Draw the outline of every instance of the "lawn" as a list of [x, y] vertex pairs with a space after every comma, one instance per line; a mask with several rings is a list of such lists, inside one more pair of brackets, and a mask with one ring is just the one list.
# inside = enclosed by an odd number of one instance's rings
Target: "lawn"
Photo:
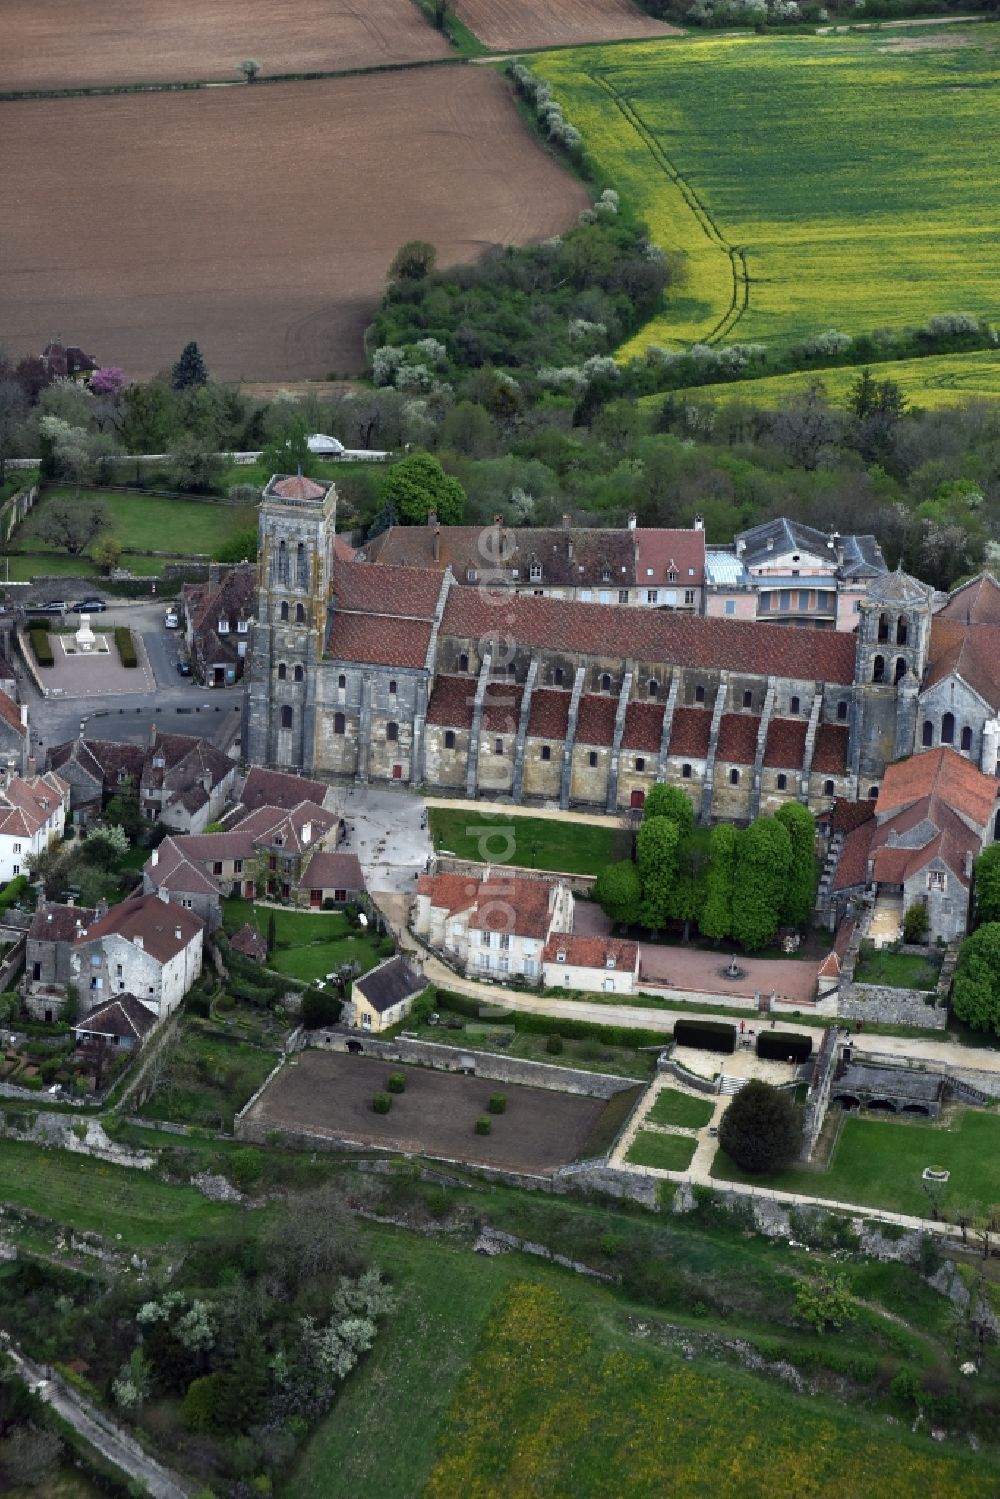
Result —
[[[108, 530], [120, 540], [127, 553], [139, 551], [166, 551], [181, 557], [199, 554], [210, 556], [239, 533], [256, 527], [256, 507], [228, 505], [222, 501], [199, 501], [105, 491], [87, 491], [78, 496], [74, 489], [55, 488], [47, 491], [15, 535], [12, 545], [20, 552], [48, 551], [51, 544], [38, 537], [38, 525], [48, 503], [56, 499], [87, 506], [99, 503], [108, 514]], [[73, 571], [80, 571], [81, 559], [69, 558]], [[164, 559], [145, 559], [148, 564], [158, 562], [161, 570]]]
[[380, 952], [381, 939], [369, 932], [362, 931], [343, 911], [323, 912], [287, 911], [255, 905], [237, 897], [226, 902], [224, 921], [226, 932], [233, 933], [249, 921], [266, 934], [270, 916], [275, 917], [275, 947], [268, 961], [268, 968], [309, 984], [349, 962], [357, 962], [365, 973], [384, 957], [392, 954]]
[[631, 836], [621, 827], [517, 815], [485, 817], [481, 809], [469, 807], [456, 809], [432, 807], [427, 812], [435, 849], [465, 859], [512, 864], [572, 874], [597, 874], [608, 864], [628, 856]]
[[639, 1130], [626, 1156], [627, 1161], [632, 1164], [673, 1171], [685, 1171], [689, 1166], [698, 1143], [694, 1137], [662, 1134], [653, 1131]]
[[992, 318], [1000, 308], [995, 276], [995, 229], [1000, 201], [994, 143], [1000, 131], [1000, 94], [995, 87], [1000, 39], [995, 26], [944, 33], [758, 37], [728, 36], [552, 52], [531, 60], [532, 69], [549, 81], [599, 170], [649, 226], [655, 243], [684, 256], [684, 278], [664, 310], [623, 348], [623, 357], [641, 353], [651, 343], [669, 346], [736, 341], [783, 345], [833, 327], [849, 334], [918, 324], [935, 314], [964, 311]]
[[175, 1040], [169, 1043], [164, 1067], [158, 1083], [139, 1111], [144, 1118], [169, 1120], [186, 1124], [231, 1130], [233, 1118], [278, 1063], [278, 1053], [214, 1034], [213, 1028], [185, 1016]]
[[714, 1111], [714, 1103], [666, 1086], [661, 1090], [646, 1118], [652, 1123], [699, 1129], [708, 1124]]
[[[423, 1025], [408, 1021], [407, 1025], [420, 1039], [462, 1048], [498, 1053], [522, 1059], [645, 1080], [651, 1079], [655, 1072], [656, 1053], [635, 1048], [606, 1044], [597, 1040], [564, 1038], [561, 1052], [552, 1055], [548, 1050], [548, 1038], [545, 1034], [515, 1029], [513, 1025], [503, 1022], [493, 1025], [478, 1021], [469, 1022], [463, 1017], [454, 1017], [462, 1020], [461, 1028]], [[454, 1018], [438, 997], [438, 1008], [443, 1017]]]
[[869, 944], [863, 944], [855, 975], [857, 983], [891, 986], [932, 991], [937, 987], [941, 963], [922, 956], [875, 948]]
[[894, 1122], [849, 1116], [845, 1119], [830, 1168], [815, 1170], [793, 1168], [765, 1177], [752, 1177], [740, 1172], [720, 1149], [712, 1166], [712, 1176], [725, 1181], [742, 1181], [822, 1198], [873, 1206], [922, 1217], [931, 1217], [931, 1201], [923, 1187], [921, 1172], [928, 1166], [942, 1166], [952, 1173], [945, 1195], [989, 1205], [1000, 1202], [1000, 1115], [971, 1109], [959, 1112], [951, 1129], [915, 1122]]
[[517, 1499], [526, 1494], [573, 1495], [575, 1499], [649, 1499], [666, 1494], [691, 1499], [700, 1496], [808, 1495], [812, 1499], [867, 1495], [903, 1499], [922, 1491], [941, 1499], [986, 1499], [996, 1493], [997, 1473], [989, 1461], [934, 1449], [929, 1442], [816, 1402], [797, 1401], [774, 1386], [712, 1366], [682, 1364], [650, 1342], [639, 1351], [601, 1324], [570, 1290], [524, 1281], [511, 1284], [495, 1305], [473, 1361], [455, 1391], [438, 1442], [438, 1458], [424, 1492], [425, 1499]]

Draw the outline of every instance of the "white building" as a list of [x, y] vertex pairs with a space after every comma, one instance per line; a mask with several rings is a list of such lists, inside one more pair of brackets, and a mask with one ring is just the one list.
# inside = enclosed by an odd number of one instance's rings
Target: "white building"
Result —
[[543, 952], [542, 978], [544, 986], [629, 995], [636, 993], [639, 979], [640, 949], [636, 942], [608, 937], [559, 933], [550, 937]]
[[70, 968], [84, 1004], [95, 1005], [114, 995], [129, 993], [137, 998], [162, 1020], [175, 1010], [202, 970], [204, 922], [192, 912], [154, 893], [122, 902], [79, 931], [72, 944]]
[[471, 977], [505, 980], [518, 976], [537, 983], [542, 973], [542, 951], [552, 933], [572, 931], [574, 902], [571, 890], [560, 881], [508, 877], [500, 870], [487, 868], [484, 878], [451, 874], [420, 877], [412, 914], [413, 930]]
[[12, 776], [0, 792], [0, 881], [4, 884], [27, 872], [30, 860], [43, 852], [57, 839], [63, 835], [70, 798], [70, 786], [53, 772], [28, 777]]

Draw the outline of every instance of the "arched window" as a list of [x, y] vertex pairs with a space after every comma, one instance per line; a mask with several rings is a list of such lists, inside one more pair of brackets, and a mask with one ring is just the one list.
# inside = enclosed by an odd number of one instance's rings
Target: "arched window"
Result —
[[300, 602], [296, 606], [296, 623], [305, 623], [305, 608]]
[[944, 714], [941, 723], [941, 743], [951, 745], [954, 743], [955, 731], [955, 717], [950, 711]]
[[345, 715], [341, 711], [334, 714], [334, 731], [335, 735], [342, 735], [345, 733], [346, 723]]
[[600, 678], [600, 687], [601, 691], [606, 692], [610, 691], [611, 687], [611, 676], [607, 673], [603, 673]]
[[933, 744], [933, 726], [932, 721], [928, 719], [923, 722], [921, 736], [922, 747], [931, 747]]
[[287, 601], [283, 601], [280, 606], [280, 620], [283, 622], [287, 622], [289, 618], [289, 607]]
[[777, 775], [777, 789], [783, 791], [787, 788], [787, 776], [784, 772]]
[[705, 703], [705, 689], [701, 684], [695, 687], [695, 695], [694, 693], [695, 702], [700, 703]]
[[656, 679], [649, 679], [647, 690], [649, 698], [655, 698], [658, 692], [658, 687], [659, 685]]
[[296, 665], [294, 668], [294, 681], [298, 683], [302, 682], [304, 678], [304, 673], [302, 665]]
[[874, 659], [872, 679], [874, 683], [881, 683], [885, 681], [885, 658], [881, 655], [877, 655]]
[[467, 653], [460, 653], [458, 660], [458, 669], [462, 672], [467, 672], [469, 669], [469, 657]]
[[829, 779], [824, 781], [824, 796], [833, 796], [835, 791], [834, 781]]
[[388, 686], [389, 695], [395, 696], [397, 692], [397, 681], [394, 679], [390, 679]]
[[283, 706], [281, 710], [280, 725], [282, 728], [289, 729], [293, 726], [293, 709], [289, 706]]
[[394, 742], [398, 741], [398, 723], [390, 721], [387, 725], [386, 732], [386, 738], [388, 742]]
[[894, 677], [894, 681], [898, 684], [906, 674], [907, 668], [906, 660], [902, 657], [898, 657], [895, 664]]
[[901, 616], [897, 618], [896, 637], [896, 641], [897, 645], [906, 645], [908, 642], [908, 622], [905, 616]]
[[732, 785], [738, 785], [740, 780], [740, 774], [739, 770], [735, 768], [731, 768], [729, 772], [729, 783]]
[[879, 788], [877, 784], [875, 785], [871, 785], [868, 790], [868, 799], [873, 800], [877, 799]]
[[455, 746], [455, 733], [451, 730], [446, 730], [444, 737], [444, 747], [447, 749], [453, 749]]
[[277, 581], [282, 584], [287, 584], [288, 580], [288, 554], [285, 540], [280, 540], [278, 545], [277, 556]]
[[837, 718], [840, 722], [846, 720], [848, 716], [848, 705], [846, 700], [839, 700], [837, 706]]
[[682, 778], [686, 780], [691, 779], [692, 775], [692, 766], [688, 763], [683, 763], [681, 770]]
[[277, 672], [278, 680], [284, 681], [287, 676], [287, 665], [283, 662], [278, 664]]
[[797, 715], [800, 711], [800, 698], [797, 696], [792, 696], [790, 700], [790, 712]]
[[743, 694], [743, 707], [748, 708], [752, 707], [752, 692], [749, 690], [745, 690]]
[[972, 729], [968, 726], [964, 726], [961, 732], [961, 747], [962, 751], [967, 752], [971, 751], [972, 747]]
[[296, 583], [299, 588], [305, 589], [308, 585], [307, 557], [304, 543], [300, 541], [297, 546], [296, 557]]
[[890, 637], [890, 624], [888, 615], [884, 613], [880, 615], [877, 636], [878, 642], [887, 642]]
[[347, 684], [346, 675], [342, 673], [338, 675], [338, 689], [345, 689]]

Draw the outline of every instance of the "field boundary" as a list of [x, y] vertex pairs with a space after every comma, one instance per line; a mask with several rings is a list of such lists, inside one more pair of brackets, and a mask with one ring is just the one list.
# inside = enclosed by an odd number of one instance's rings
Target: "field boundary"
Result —
[[710, 211], [695, 189], [674, 164], [659, 141], [633, 106], [608, 78], [604, 72], [595, 68], [583, 70], [591, 81], [604, 91], [643, 144], [663, 174], [678, 191], [708, 240], [729, 258], [732, 277], [732, 291], [729, 307], [703, 341], [710, 346], [729, 335], [750, 308], [750, 277], [744, 248], [729, 243]]

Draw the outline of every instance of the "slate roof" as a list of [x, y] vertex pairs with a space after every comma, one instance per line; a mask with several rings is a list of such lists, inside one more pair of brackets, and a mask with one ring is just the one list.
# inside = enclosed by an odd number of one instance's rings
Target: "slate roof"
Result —
[[762, 765], [769, 768], [802, 769], [808, 724], [804, 719], [794, 719], [772, 718], [769, 724]]
[[82, 1019], [72, 1026], [77, 1036], [89, 1034], [129, 1038], [141, 1042], [156, 1024], [156, 1016], [135, 996], [124, 993], [90, 1010]]
[[344, 889], [350, 891], [363, 891], [365, 887], [363, 872], [356, 855], [352, 853], [321, 850], [314, 854], [299, 882], [299, 889]]
[[[635, 973], [637, 968], [639, 952], [638, 944], [632, 941], [607, 937], [558, 933], [549, 937], [542, 954], [543, 961], [551, 963], [562, 962], [568, 965], [606, 970], [608, 957], [614, 959], [615, 970]], [[558, 958], [557, 953], [566, 953], [564, 958]]]
[[707, 757], [710, 740], [712, 714], [707, 709], [701, 709], [681, 707], [674, 710], [668, 754], [672, 756], [687, 756], [700, 759]]
[[366, 1003], [380, 1015], [408, 998], [422, 992], [427, 982], [400, 955], [385, 961], [362, 977], [354, 981], [353, 988], [362, 994]]
[[747, 765], [754, 764], [760, 721], [759, 717], [750, 714], [730, 713], [723, 714], [720, 723], [716, 757], [719, 762]]
[[[625, 529], [545, 528], [494, 526], [422, 526], [415, 527], [393, 526], [359, 549], [359, 556], [382, 567], [392, 565], [441, 570], [450, 565], [457, 583], [476, 585], [486, 578], [495, 585], [516, 586], [628, 587], [635, 583], [635, 534]], [[541, 576], [532, 578], [532, 564], [541, 568]], [[439, 556], [434, 555], [436, 538]]]
[[873, 581], [869, 586], [867, 594], [869, 600], [891, 606], [909, 606], [925, 604], [934, 592], [933, 588], [908, 574], [898, 568], [893, 572], [888, 572]]
[[283, 772], [254, 767], [249, 771], [240, 796], [240, 802], [247, 811], [254, 811], [263, 806], [291, 809], [306, 800], [322, 807], [332, 789], [324, 783], [288, 772]]
[[[748, 567], [756, 567], [790, 553], [806, 553], [828, 559], [833, 570], [843, 577], [877, 577], [888, 570], [878, 542], [873, 535], [845, 535], [831, 534], [786, 517], [779, 517], [738, 533], [734, 539], [735, 549], [742, 543], [741, 561]], [[838, 541], [843, 550], [844, 564], [836, 564], [836, 548]]]
[[94, 921], [74, 939], [76, 944], [90, 943], [116, 934], [133, 943], [136, 937], [142, 938], [143, 949], [163, 965], [187, 947], [200, 931], [204, 931], [204, 923], [192, 912], [175, 903], [167, 902], [155, 893], [124, 901], [113, 907], [101, 918]]
[[615, 697], [592, 694], [586, 694], [580, 697], [576, 729], [576, 744], [586, 745], [611, 746], [613, 739], [617, 709], [617, 701]]
[[654, 753], [658, 752], [661, 744], [663, 719], [665, 710], [663, 703], [630, 701], [627, 706], [623, 731], [621, 748], [631, 750], [638, 750]]

